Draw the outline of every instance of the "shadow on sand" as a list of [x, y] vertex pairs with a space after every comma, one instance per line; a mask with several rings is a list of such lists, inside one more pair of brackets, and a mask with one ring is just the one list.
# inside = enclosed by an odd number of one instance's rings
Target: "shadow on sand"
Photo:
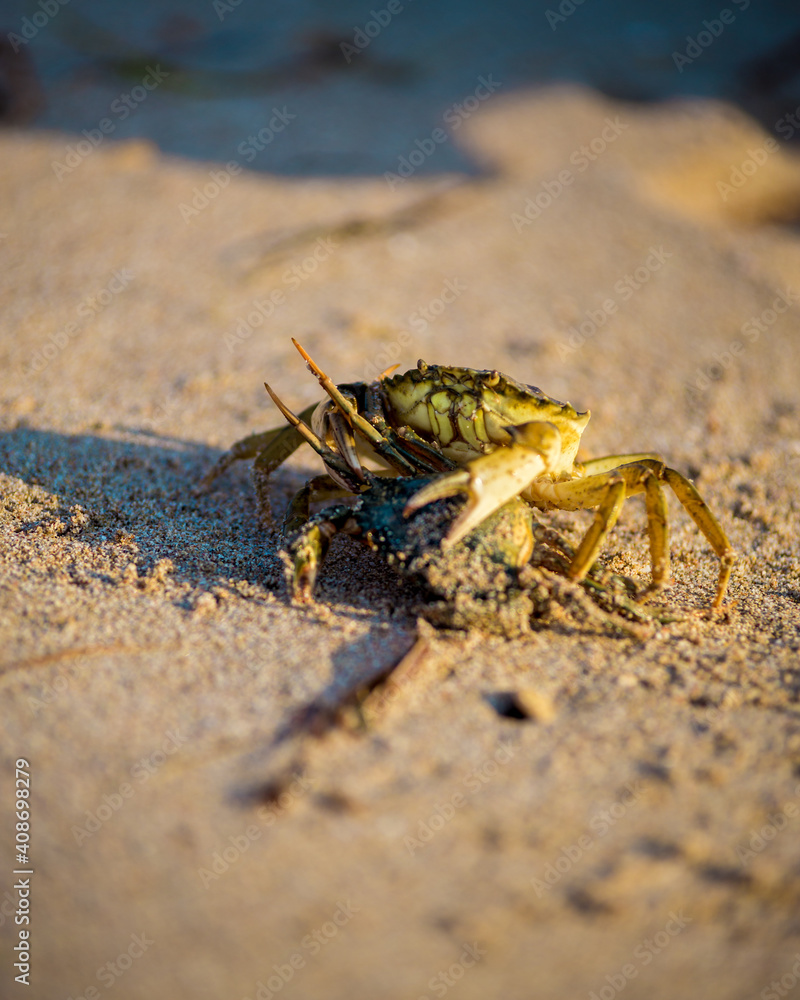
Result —
[[[240, 579], [267, 585], [279, 578], [274, 534], [267, 533], [258, 521], [248, 471], [243, 465], [228, 472], [209, 493], [196, 495], [193, 490], [220, 452], [203, 444], [125, 428], [114, 429], [107, 438], [91, 434], [67, 434], [22, 427], [0, 434], [0, 472], [22, 482], [6, 484], [5, 511], [18, 510], [15, 531], [50, 534], [70, 533], [90, 546], [136, 543], [140, 573], [147, 573], [161, 559], [173, 560], [175, 577], [194, 586], [206, 586], [217, 578]], [[276, 491], [291, 487], [292, 473], [276, 474]], [[58, 520], [67, 528], [65, 532], [53, 527]]]

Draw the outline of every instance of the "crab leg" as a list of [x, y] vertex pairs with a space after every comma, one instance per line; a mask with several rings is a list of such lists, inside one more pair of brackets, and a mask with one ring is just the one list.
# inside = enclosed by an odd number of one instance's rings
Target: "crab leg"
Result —
[[441, 545], [444, 550], [461, 540], [489, 516], [522, 491], [536, 478], [547, 472], [554, 458], [560, 453], [561, 439], [558, 429], [549, 422], [535, 421], [515, 427], [506, 428], [512, 437], [512, 443], [473, 460], [460, 470], [436, 479], [413, 496], [404, 509], [405, 516], [433, 501], [463, 492], [468, 496], [467, 506], [455, 520]]
[[[235, 462], [260, 456], [259, 463], [267, 474], [273, 471], [302, 444], [303, 439], [293, 427], [282, 427], [266, 432], [253, 434], [233, 445], [231, 449], [221, 456], [200, 482], [200, 490], [206, 489]], [[300, 420], [309, 420], [317, 404], [313, 404], [300, 414]]]
[[580, 544], [570, 565], [568, 577], [576, 581], [583, 580], [594, 562], [604, 541], [618, 519], [626, 497], [626, 486], [623, 478], [607, 481], [602, 486], [602, 496], [594, 519]]
[[644, 491], [648, 518], [652, 575], [651, 591], [657, 591], [663, 587], [669, 576], [669, 554], [666, 503], [656, 470], [641, 462], [563, 483], [536, 483], [531, 491], [539, 498], [553, 503], [562, 509], [597, 508], [595, 517], [573, 557], [569, 571], [570, 578], [579, 581], [584, 579], [616, 521], [626, 498]]
[[719, 523], [693, 484], [674, 469], [664, 467], [663, 476], [685, 509], [705, 536], [721, 563], [715, 599], [712, 604], [712, 608], [718, 608], [722, 605], [730, 578], [736, 554]]
[[340, 500], [352, 495], [345, 490], [328, 475], [324, 474], [315, 477], [308, 481], [295, 495], [288, 506], [283, 520], [282, 531], [284, 538], [293, 538], [303, 529], [309, 520], [309, 509], [311, 503], [336, 499]]
[[[306, 440], [322, 459], [328, 467], [335, 471], [353, 492], [360, 492], [364, 487], [363, 476], [359, 477], [332, 449], [328, 448], [307, 424], [287, 407], [273, 391], [268, 384], [264, 383], [266, 389], [275, 404], [286, 419], [301, 437]], [[261, 460], [255, 464], [258, 469]]]
[[431, 444], [422, 439], [411, 427], [405, 426], [397, 431], [388, 424], [385, 413], [384, 401], [379, 382], [387, 373], [383, 373], [377, 380], [366, 387], [364, 415], [368, 422], [379, 431], [402, 456], [413, 463], [416, 473], [425, 472], [438, 472], [448, 469], [454, 468], [454, 464], [444, 457], [437, 443]]
[[[675, 470], [666, 467], [661, 460], [650, 457], [564, 483], [537, 482], [530, 487], [534, 502], [539, 499], [566, 510], [598, 507], [594, 521], [578, 549], [570, 567], [570, 578], [580, 581], [585, 577], [603, 542], [619, 516], [619, 510], [626, 497], [644, 492], [648, 519], [652, 573], [651, 592], [661, 589], [669, 578], [669, 552], [666, 504], [661, 483], [666, 482], [710, 543], [721, 562], [716, 595], [711, 607], [718, 608], [723, 602], [735, 557], [735, 553], [718, 522], [694, 486]], [[605, 459], [586, 466], [598, 468]]]
[[353, 429], [346, 417], [338, 410], [327, 414], [328, 425], [336, 444], [336, 448], [350, 468], [358, 475], [363, 475], [361, 463], [357, 450]]
[[306, 523], [288, 546], [288, 552], [282, 555], [286, 568], [288, 585], [294, 600], [306, 603], [311, 602], [319, 568], [324, 559], [332, 537], [339, 532], [354, 534], [360, 533], [352, 518], [352, 509], [344, 504], [319, 513]]
[[655, 453], [633, 453], [621, 455], [610, 455], [588, 460], [582, 463], [576, 463], [576, 467], [582, 468], [585, 476], [595, 475], [617, 469], [622, 466], [645, 461], [655, 461], [660, 463], [662, 461], [659, 455]]
[[440, 472], [455, 469], [456, 464], [445, 456], [438, 447], [427, 442], [410, 427], [402, 427], [396, 433], [402, 440], [407, 450], [421, 468], [422, 471]]
[[355, 406], [316, 364], [298, 342], [292, 337], [293, 343], [322, 387], [350, 421], [355, 429], [361, 433], [374, 447], [383, 456], [400, 472], [407, 475], [417, 474], [418, 469], [393, 446], [384, 435], [361, 416]]

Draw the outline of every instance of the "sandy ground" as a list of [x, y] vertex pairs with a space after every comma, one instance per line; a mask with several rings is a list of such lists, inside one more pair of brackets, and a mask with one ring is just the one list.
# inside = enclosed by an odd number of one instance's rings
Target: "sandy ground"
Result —
[[[221, 166], [169, 159], [141, 140], [98, 149], [59, 181], [50, 163], [65, 156], [63, 135], [6, 132], [0, 150], [3, 199], [0, 483], [3, 772], [10, 779], [17, 757], [31, 762], [32, 987], [16, 986], [8, 969], [16, 895], [5, 875], [3, 995], [45, 998], [416, 998], [757, 997], [774, 982], [800, 983], [800, 776], [798, 550], [800, 241], [795, 228], [800, 165], [780, 143], [724, 199], [718, 189], [768, 138], [740, 110], [709, 101], [633, 107], [569, 87], [491, 97], [449, 140], [487, 170], [481, 178], [339, 179], [209, 175]], [[206, 496], [192, 494], [198, 479], [234, 439], [280, 423], [261, 386], [265, 377], [298, 409], [320, 396], [291, 343], [295, 335], [338, 382], [357, 379], [392, 362], [430, 361], [501, 370], [593, 412], [584, 453], [657, 450], [696, 481], [739, 552], [725, 616], [705, 619], [718, 568], [713, 553], [678, 504], [670, 499], [674, 585], [664, 601], [687, 619], [626, 638], [563, 622], [515, 641], [458, 633], [430, 634], [424, 665], [364, 734], [336, 730], [318, 741], [286, 734], [310, 700], [328, 699], [402, 657], [416, 640], [415, 597], [367, 552], [346, 539], [334, 546], [313, 607], [288, 603], [273, 535], [259, 526], [247, 467], [231, 469]], [[604, 557], [612, 569], [647, 580], [643, 505], [629, 502]], [[276, 510], [319, 465], [310, 451], [299, 451], [273, 479]], [[534, 691], [541, 711], [525, 721], [499, 713], [500, 692]], [[10, 794], [0, 824], [4, 874], [14, 868]], [[556, 514], [553, 522], [576, 538], [588, 516]], [[188, 213], [197, 188], [219, 188]]]

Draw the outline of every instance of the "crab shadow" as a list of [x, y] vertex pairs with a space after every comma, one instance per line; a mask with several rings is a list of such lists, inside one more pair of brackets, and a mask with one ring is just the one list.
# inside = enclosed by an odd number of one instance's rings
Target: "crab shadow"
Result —
[[[135, 562], [139, 577], [147, 577], [162, 559], [172, 561], [171, 579], [196, 591], [242, 581], [290, 606], [279, 549], [281, 540], [277, 528], [267, 528], [259, 516], [248, 462], [234, 465], [204, 493], [196, 488], [221, 451], [205, 444], [128, 427], [111, 428], [102, 436], [89, 433], [69, 434], [21, 426], [0, 434], [0, 471], [6, 475], [3, 518], [13, 532], [49, 537], [63, 536], [98, 550], [121, 547], [128, 561]], [[369, 626], [363, 658], [355, 648], [343, 654], [342, 672], [350, 675], [357, 661], [374, 657], [373, 638], [383, 642], [388, 632], [406, 633], [414, 630], [416, 618], [430, 597], [419, 584], [399, 577], [382, 559], [351, 538], [335, 536], [318, 579], [315, 598], [338, 615]], [[272, 509], [279, 519], [287, 502], [307, 479], [310, 470], [283, 466], [273, 474], [270, 493]], [[531, 623], [532, 628], [575, 634], [586, 627], [549, 617]], [[87, 559], [84, 574], [103, 576]], [[192, 601], [185, 588], [177, 603]], [[82, 559], [79, 545], [73, 554], [77, 564]]]
[[0, 435], [0, 471], [13, 480], [6, 482], [6, 512], [17, 513], [11, 529], [23, 533], [53, 534], [53, 522], [69, 523], [78, 506], [85, 516], [79, 530], [69, 532], [76, 540], [95, 548], [105, 545], [129, 545], [141, 576], [151, 570], [159, 560], [169, 558], [174, 566], [173, 578], [202, 588], [222, 577], [240, 579], [262, 585], [279, 576], [277, 556], [257, 517], [246, 467], [229, 471], [224, 490], [195, 495], [194, 489], [221, 452], [204, 444], [129, 428], [115, 428], [106, 437], [83, 433], [71, 435], [21, 426]]
[[[49, 536], [64, 535], [90, 547], [125, 546], [141, 577], [150, 573], [160, 560], [171, 559], [173, 580], [203, 590], [223, 581], [240, 580], [272, 593], [289, 605], [277, 529], [268, 530], [259, 518], [249, 463], [237, 463], [204, 492], [196, 488], [222, 452], [201, 442], [166, 436], [143, 429], [116, 426], [103, 436], [88, 433], [68, 434], [22, 426], [0, 434], [0, 473], [8, 477], [4, 485], [5, 518], [12, 532]], [[338, 612], [356, 619], [396, 617], [399, 625], [413, 624], [412, 604], [421, 597], [416, 589], [398, 579], [380, 560], [350, 538], [335, 538], [319, 580], [318, 597], [321, 603], [335, 602]], [[272, 475], [271, 502], [278, 519], [288, 500], [310, 475], [310, 470], [281, 468]], [[76, 512], [81, 524], [72, 529]]]

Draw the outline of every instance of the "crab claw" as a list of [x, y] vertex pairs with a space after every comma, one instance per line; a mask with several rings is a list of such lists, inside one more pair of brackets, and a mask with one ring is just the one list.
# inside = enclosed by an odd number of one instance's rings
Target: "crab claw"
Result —
[[435, 480], [412, 496], [403, 511], [405, 517], [431, 502], [465, 492], [468, 498], [467, 506], [454, 521], [442, 542], [442, 548], [447, 549], [461, 540], [493, 513], [514, 497], [518, 495], [536, 478], [548, 472], [560, 452], [561, 440], [559, 430], [549, 422], [536, 421], [506, 428], [512, 439], [511, 445], [497, 447], [491, 452], [475, 459], [459, 470]]

